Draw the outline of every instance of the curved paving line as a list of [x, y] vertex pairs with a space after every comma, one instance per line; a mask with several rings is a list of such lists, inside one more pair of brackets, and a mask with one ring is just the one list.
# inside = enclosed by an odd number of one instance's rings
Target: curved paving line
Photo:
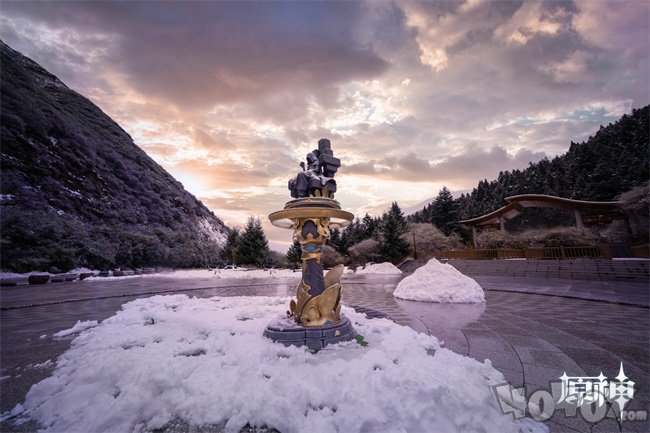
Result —
[[20, 305], [5, 307], [0, 307], [0, 311], [17, 309], [60, 304], [97, 300], [127, 297], [137, 297], [143, 295], [149, 295], [165, 293], [171, 293], [193, 291], [203, 290], [226, 289], [245, 287], [274, 286], [283, 285], [287, 283], [277, 283], [273, 284], [263, 283], [265, 284], [259, 283], [260, 284], [232, 285], [209, 287], [204, 287], [184, 289], [161, 290], [136, 293], [109, 295], [96, 297], [82, 298], [76, 298], [39, 303]]
[[562, 294], [544, 293], [522, 291], [516, 290], [496, 289], [488, 288], [487, 290], [496, 292], [517, 293], [532, 295], [555, 297], [571, 299], [576, 299], [586, 301], [597, 302], [620, 305], [631, 307], [635, 307], [639, 308], [650, 309], [650, 305], [640, 305], [640, 304], [622, 301], [616, 301], [601, 299], [596, 299], [585, 297], [575, 296]]
[[[492, 327], [489, 327], [490, 330], [496, 334], [511, 348], [520, 364], [522, 375], [522, 385], [525, 390], [526, 383], [525, 370], [523, 366], [523, 363], [518, 353], [515, 349], [513, 345], [501, 335], [495, 331]], [[483, 313], [486, 317], [495, 318], [498, 320], [502, 321], [504, 320], [497, 316], [490, 314]], [[469, 348], [469, 341], [468, 346]], [[463, 333], [464, 335], [464, 330]], [[529, 331], [524, 331], [527, 332]]]

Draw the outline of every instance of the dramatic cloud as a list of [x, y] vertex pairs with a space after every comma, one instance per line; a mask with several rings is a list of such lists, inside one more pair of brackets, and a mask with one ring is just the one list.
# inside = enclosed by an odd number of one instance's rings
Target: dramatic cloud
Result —
[[[340, 188], [337, 199], [354, 214], [380, 213], [395, 199], [405, 207], [423, 202], [445, 185], [456, 193], [469, 190], [481, 179], [497, 177], [499, 171], [525, 167], [530, 163], [566, 152], [571, 141], [581, 141], [630, 110], [648, 104], [648, 38], [649, 4], [637, 0], [513, 1], [470, 0], [411, 2], [158, 2], [53, 2], [9, 1], [2, 4], [0, 36], [9, 45], [36, 60], [76, 90], [90, 98], [129, 132], [141, 147], [230, 224], [243, 224], [249, 215], [264, 217], [290, 199], [285, 184], [320, 137], [329, 137], [343, 165], [337, 178]], [[289, 234], [266, 223], [264, 227], [276, 248], [288, 246]]]

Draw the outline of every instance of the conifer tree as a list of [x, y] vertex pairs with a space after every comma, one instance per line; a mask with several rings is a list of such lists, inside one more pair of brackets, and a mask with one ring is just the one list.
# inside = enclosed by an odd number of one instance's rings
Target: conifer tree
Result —
[[294, 239], [292, 246], [289, 249], [286, 256], [288, 261], [289, 265], [293, 268], [297, 267], [301, 262], [302, 249], [300, 244], [298, 240]]
[[236, 256], [239, 264], [247, 264], [259, 266], [263, 265], [267, 258], [269, 249], [267, 240], [261, 225], [261, 222], [258, 218], [250, 217], [243, 232], [240, 237], [236, 251]]
[[340, 229], [330, 229], [330, 235], [327, 241], [327, 244], [334, 248], [338, 253], [343, 254], [347, 254], [347, 247], [345, 247]]
[[396, 202], [393, 202], [389, 211], [384, 215], [380, 230], [381, 234], [380, 253], [385, 260], [394, 261], [402, 258], [409, 254], [409, 244], [403, 237], [407, 230], [407, 222], [401, 210]]
[[375, 235], [375, 231], [377, 227], [376, 220], [371, 217], [366, 213], [361, 223], [361, 236], [364, 238], [359, 240], [371, 239]]
[[236, 227], [229, 231], [227, 238], [226, 243], [220, 253], [220, 256], [222, 260], [228, 263], [236, 264], [236, 249], [238, 245], [240, 234], [240, 229]]
[[456, 228], [459, 218], [457, 207], [457, 204], [454, 200], [448, 188], [444, 186], [439, 193], [432, 205], [432, 223], [445, 234], [448, 235]]

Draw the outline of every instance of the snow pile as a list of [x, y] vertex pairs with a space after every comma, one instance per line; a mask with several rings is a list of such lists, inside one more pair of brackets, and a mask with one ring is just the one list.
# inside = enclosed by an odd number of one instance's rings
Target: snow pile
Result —
[[502, 414], [489, 386], [505, 382], [504, 377], [487, 362], [481, 363], [440, 347], [437, 339], [384, 319], [370, 319], [346, 307], [344, 311], [367, 344], [365, 348], [355, 340], [331, 346], [314, 354], [303, 348], [282, 346], [261, 335], [267, 325], [284, 314], [288, 299], [264, 297], [216, 297], [208, 299], [187, 298], [186, 294], [139, 299], [122, 306], [122, 310], [74, 339], [69, 350], [59, 357], [53, 375], [30, 388], [24, 403], [5, 413], [3, 417], [19, 417], [17, 423], [29, 418], [40, 422], [44, 432], [97, 431], [107, 432], [146, 431], [162, 428], [174, 420], [185, 420], [194, 425], [215, 425], [235, 433], [245, 426], [274, 428], [285, 433], [312, 431], [326, 432], [395, 431], [485, 432], [547, 432], [546, 427], [531, 420], [513, 421], [510, 415]]
[[0, 279], [6, 279], [21, 278], [25, 277], [26, 278], [31, 274], [22, 274], [10, 272], [0, 272]]
[[355, 274], [400, 274], [403, 272], [395, 266], [389, 262], [374, 264], [368, 264], [362, 269], [357, 270]]
[[419, 268], [411, 275], [400, 281], [393, 293], [395, 297], [408, 300], [449, 303], [475, 303], [484, 302], [484, 291], [476, 281], [460, 272], [450, 265], [440, 263], [434, 258], [425, 265]]
[[64, 330], [58, 332], [53, 334], [53, 337], [63, 337], [71, 335], [77, 333], [79, 333], [85, 330], [93, 327], [98, 326], [98, 322], [95, 320], [90, 321], [77, 321], [75, 325], [71, 328]]

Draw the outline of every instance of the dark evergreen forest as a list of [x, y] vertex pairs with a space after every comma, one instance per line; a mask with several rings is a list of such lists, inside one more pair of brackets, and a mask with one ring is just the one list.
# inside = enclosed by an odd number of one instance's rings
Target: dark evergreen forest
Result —
[[[436, 200], [420, 211], [410, 216], [411, 221], [433, 223], [446, 233], [452, 229], [456, 231], [460, 229], [454, 222], [479, 216], [504, 206], [506, 197], [524, 194], [544, 194], [580, 200], [607, 201], [616, 199], [619, 195], [649, 180], [649, 105], [624, 116], [615, 123], [604, 126], [586, 141], [581, 143], [571, 143], [568, 151], [563, 155], [530, 164], [526, 169], [500, 172], [496, 180], [481, 180], [471, 193], [462, 195], [457, 199], [453, 199], [446, 188], [442, 190]], [[571, 223], [573, 216], [546, 209], [532, 209], [525, 212], [525, 218], [517, 218], [512, 221], [513, 226], [524, 223], [535, 226], [562, 223], [564, 218]]]

